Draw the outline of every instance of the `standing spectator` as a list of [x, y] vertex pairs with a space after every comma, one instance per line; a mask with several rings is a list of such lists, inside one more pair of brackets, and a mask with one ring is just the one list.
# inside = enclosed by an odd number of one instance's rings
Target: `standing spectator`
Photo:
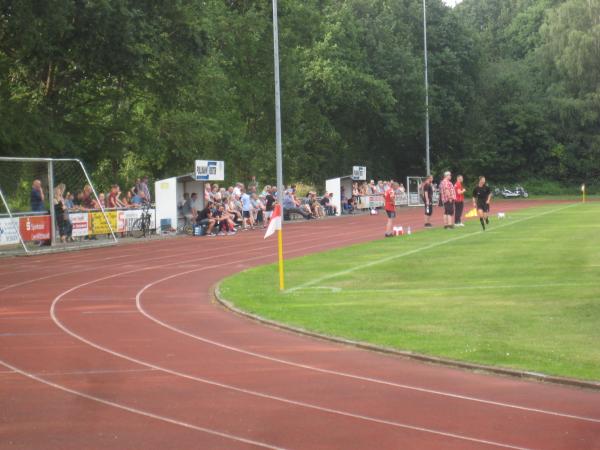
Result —
[[64, 198], [65, 198], [65, 207], [69, 210], [74, 209], [75, 207], [73, 194], [69, 192], [67, 192]]
[[44, 202], [45, 199], [42, 185], [41, 180], [37, 179], [32, 182], [32, 188], [30, 198], [30, 207], [33, 212], [45, 212], [46, 210]]
[[476, 207], [480, 222], [484, 232], [486, 228], [486, 224], [489, 225], [489, 220], [488, 216], [492, 194], [491, 189], [487, 186], [485, 177], [480, 175], [478, 184], [473, 191], [473, 206]]
[[144, 175], [141, 180], [138, 187], [138, 191], [140, 191], [144, 194], [144, 198], [146, 202], [151, 202], [151, 196], [148, 185], [148, 177]]
[[454, 220], [454, 203], [456, 199], [456, 195], [455, 191], [454, 186], [451, 181], [451, 171], [445, 171], [443, 180], [440, 183], [440, 193], [442, 202], [444, 209], [444, 229], [450, 229], [454, 228], [453, 222]]
[[54, 188], [53, 205], [55, 214], [56, 226], [57, 226], [61, 242], [65, 243], [73, 240], [71, 236], [72, 230], [72, 225], [69, 220], [64, 198], [63, 193], [65, 189], [65, 185], [61, 183]]
[[119, 198], [121, 193], [119, 187], [116, 183], [111, 186], [111, 190], [108, 195], [106, 206], [109, 208], [118, 208], [123, 206], [123, 205]]
[[258, 190], [259, 186], [257, 181], [256, 180], [256, 176], [252, 176], [251, 179], [251, 180], [248, 184], [248, 189], [251, 194], [256, 193], [258, 193]]
[[188, 225], [194, 222], [197, 216], [196, 203], [197, 195], [194, 191], [182, 206], [182, 215], [184, 216], [186, 225]]
[[81, 199], [81, 205], [83, 209], [94, 209], [95, 205], [95, 202], [93, 198], [93, 193], [92, 189], [90, 185], [85, 185], [83, 191]]
[[244, 188], [241, 188], [242, 215], [242, 229], [245, 230], [254, 228], [254, 222], [252, 214], [252, 206], [251, 199], [250, 195], [246, 192]]
[[392, 228], [393, 230], [393, 221], [396, 216], [395, 195], [395, 191], [398, 187], [397, 183], [393, 182], [392, 184], [388, 186], [384, 194], [385, 205], [384, 208], [388, 217], [386, 225], [385, 237], [392, 237], [393, 235]]
[[455, 220], [454, 225], [460, 227], [464, 227], [464, 224], [462, 222], [462, 217], [464, 206], [464, 194], [467, 190], [463, 188], [463, 176], [458, 174], [454, 187], [456, 195], [455, 206]]
[[431, 220], [433, 209], [433, 178], [430, 174], [421, 185], [423, 202], [424, 202], [424, 209], [425, 207], [424, 217], [425, 221], [424, 226], [428, 228], [432, 227]]
[[276, 187], [269, 187], [266, 191], [265, 202], [264, 223], [267, 224], [271, 217], [273, 212], [275, 201], [274, 191], [276, 191]]

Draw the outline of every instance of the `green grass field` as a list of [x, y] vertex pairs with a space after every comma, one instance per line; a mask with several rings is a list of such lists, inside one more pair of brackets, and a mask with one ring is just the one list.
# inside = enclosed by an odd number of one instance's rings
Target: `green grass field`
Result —
[[240, 308], [267, 318], [329, 335], [464, 361], [592, 380], [600, 380], [600, 204], [565, 204], [539, 207], [510, 213], [502, 221], [494, 218], [487, 232], [480, 232], [479, 222], [469, 221], [463, 229], [448, 230], [434, 229], [391, 239], [385, 239], [290, 260], [286, 264], [286, 292], [280, 293], [277, 287], [277, 265], [269, 265], [251, 269], [224, 280], [221, 286], [221, 294]]

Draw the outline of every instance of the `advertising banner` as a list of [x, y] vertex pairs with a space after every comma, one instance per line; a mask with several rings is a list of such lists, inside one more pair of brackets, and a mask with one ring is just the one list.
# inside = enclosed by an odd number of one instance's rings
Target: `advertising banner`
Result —
[[0, 246], [8, 245], [12, 245], [19, 244], [20, 240], [18, 235], [19, 223], [19, 218], [0, 218]]
[[352, 176], [352, 180], [358, 181], [362, 180], [362, 181], [366, 180], [366, 167], [364, 166], [353, 166]]
[[224, 161], [217, 161], [199, 160], [195, 160], [195, 177], [197, 181], [220, 181], [224, 180]]
[[117, 231], [117, 211], [106, 211], [106, 216], [111, 224], [109, 228], [109, 224], [101, 211], [89, 213], [90, 219], [89, 235], [107, 234], [111, 234], [110, 227], [112, 227], [113, 231]]
[[[130, 210], [126, 210], [118, 211], [117, 218], [117, 230], [120, 232], [126, 232], [131, 231], [136, 220], [142, 216], [143, 211], [140, 209], [134, 209]], [[156, 229], [156, 213], [155, 209], [151, 209], [147, 212], [149, 212], [151, 216], [150, 223], [150, 229]]]
[[19, 220], [19, 228], [21, 236], [24, 241], [45, 241], [51, 239], [51, 217], [47, 214], [42, 216], [33, 216], [21, 217]]
[[89, 229], [89, 213], [85, 212], [81, 213], [69, 213], [69, 219], [72, 225], [72, 237], [83, 237], [88, 235]]

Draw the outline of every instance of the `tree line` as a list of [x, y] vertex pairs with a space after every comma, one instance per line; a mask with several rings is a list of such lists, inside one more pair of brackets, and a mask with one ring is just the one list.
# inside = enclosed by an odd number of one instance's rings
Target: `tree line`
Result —
[[[190, 172], [195, 159], [225, 159], [228, 178], [275, 181], [273, 60], [271, 2], [267, 0], [1, 0], [0, 7], [0, 149], [1, 155], [75, 157], [85, 160], [98, 183], [129, 182], [143, 172], [155, 178]], [[427, 0], [432, 168], [458, 170], [472, 177], [482, 173], [495, 180], [550, 179], [571, 183], [596, 180], [600, 174], [600, 0], [467, 0], [451, 9], [438, 0]], [[425, 173], [422, 0], [279, 0], [279, 12], [284, 162], [285, 179], [320, 183], [325, 178], [349, 173], [352, 165], [367, 165], [370, 174], [384, 179]]]

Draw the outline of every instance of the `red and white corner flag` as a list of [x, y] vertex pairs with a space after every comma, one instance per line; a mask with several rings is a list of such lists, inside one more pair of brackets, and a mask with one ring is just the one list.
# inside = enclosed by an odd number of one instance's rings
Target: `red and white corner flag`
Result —
[[264, 238], [265, 239], [272, 235], [276, 230], [282, 230], [282, 222], [281, 205], [276, 203], [269, 223]]

